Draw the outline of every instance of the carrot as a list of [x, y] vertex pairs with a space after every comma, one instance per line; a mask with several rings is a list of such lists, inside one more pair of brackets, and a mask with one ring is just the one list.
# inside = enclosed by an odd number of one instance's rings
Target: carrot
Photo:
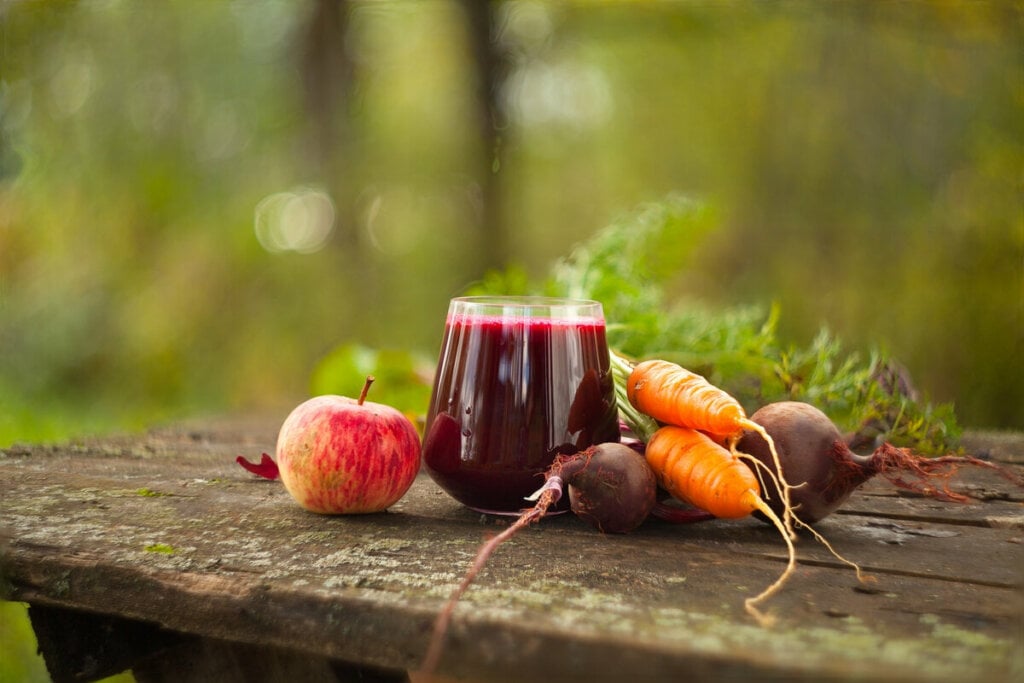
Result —
[[645, 455], [661, 486], [675, 497], [721, 518], [734, 519], [748, 516], [756, 511], [763, 513], [778, 529], [786, 542], [789, 554], [787, 566], [781, 576], [760, 594], [746, 600], [745, 606], [748, 612], [764, 624], [769, 620], [756, 606], [778, 591], [796, 568], [795, 550], [786, 526], [761, 496], [759, 482], [751, 469], [734, 454], [703, 433], [690, 428], [668, 425], [658, 429], [646, 444]]
[[[629, 403], [639, 411], [664, 424], [686, 427], [705, 433], [716, 441], [727, 443], [733, 454], [737, 455], [736, 444], [744, 434], [744, 430], [754, 431], [764, 438], [774, 456], [784, 512], [783, 519], [788, 538], [794, 537], [791, 506], [789, 500], [791, 487], [781, 476], [782, 471], [772, 438], [762, 427], [749, 419], [740, 403], [728, 393], [709, 382], [703, 377], [669, 361], [657, 359], [641, 362], [631, 367], [626, 382], [626, 395]], [[629, 363], [619, 359], [619, 363]]]
[[626, 383], [627, 396], [630, 403], [642, 412], [665, 424], [689, 427], [726, 440], [750, 426], [743, 409], [737, 400], [699, 375], [666, 360], [645, 360], [633, 366]]
[[705, 434], [689, 428], [667, 425], [657, 430], [646, 444], [645, 456], [663, 488], [677, 498], [709, 512], [718, 518], [735, 519], [746, 517], [758, 509], [758, 504], [750, 498], [760, 498], [760, 485], [753, 471], [736, 457]]

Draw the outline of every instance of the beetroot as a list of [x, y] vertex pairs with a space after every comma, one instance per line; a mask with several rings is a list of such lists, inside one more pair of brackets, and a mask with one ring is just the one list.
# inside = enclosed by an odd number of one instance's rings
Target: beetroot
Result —
[[568, 486], [571, 510], [603, 533], [628, 533], [641, 524], [655, 506], [657, 486], [655, 476], [643, 455], [623, 443], [611, 442], [597, 445], [575, 454], [558, 456], [546, 474], [545, 483], [530, 499], [536, 501], [533, 507], [524, 510], [512, 525], [480, 546], [474, 561], [436, 620], [433, 635], [424, 662], [422, 672], [432, 673], [438, 663], [446, 631], [456, 604], [497, 547], [527, 526], [542, 519], [562, 495], [563, 486]]
[[[792, 486], [790, 497], [796, 516], [804, 524], [812, 524], [826, 517], [840, 507], [856, 489], [871, 478], [880, 474], [899, 487], [943, 500], [963, 502], [967, 497], [948, 488], [948, 480], [960, 465], [967, 464], [994, 469], [1014, 480], [1015, 475], [991, 463], [968, 456], [951, 456], [928, 458], [912, 454], [909, 450], [883, 444], [870, 455], [860, 455], [850, 450], [839, 430], [822, 411], [806, 403], [786, 401], [765, 405], [749, 418], [763, 427], [774, 441], [786, 479]], [[753, 457], [775, 472], [767, 441], [755, 432], [747, 431], [737, 444], [737, 450]], [[782, 513], [782, 499], [775, 484], [767, 477], [762, 477], [765, 487], [764, 498], [778, 514]]]
[[558, 458], [549, 472], [549, 482], [553, 472], [568, 484], [571, 508], [574, 513], [603, 533], [628, 533], [640, 525], [650, 513], [655, 503], [656, 479], [645, 458], [633, 449], [618, 443], [608, 443], [592, 447], [577, 455]]

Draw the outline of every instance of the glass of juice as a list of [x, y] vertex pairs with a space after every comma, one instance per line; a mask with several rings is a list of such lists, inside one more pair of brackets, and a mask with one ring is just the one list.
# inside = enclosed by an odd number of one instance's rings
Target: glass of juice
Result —
[[594, 444], [619, 440], [618, 418], [602, 306], [596, 301], [542, 297], [461, 297], [450, 301], [424, 434], [423, 465], [435, 482], [455, 499], [478, 511], [512, 515], [530, 505], [524, 498], [543, 486], [545, 471], [557, 455], [573, 453]]

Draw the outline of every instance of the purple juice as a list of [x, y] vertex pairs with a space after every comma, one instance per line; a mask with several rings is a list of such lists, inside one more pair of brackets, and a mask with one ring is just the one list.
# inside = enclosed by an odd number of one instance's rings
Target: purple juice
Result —
[[619, 440], [618, 418], [601, 306], [595, 302], [525, 298], [493, 299], [469, 298], [453, 300], [446, 322], [440, 357], [428, 413], [423, 448], [423, 462], [428, 473], [445, 491], [469, 507], [486, 512], [514, 513], [530, 505], [523, 499], [544, 483], [543, 473], [559, 453], [574, 453], [596, 443]]

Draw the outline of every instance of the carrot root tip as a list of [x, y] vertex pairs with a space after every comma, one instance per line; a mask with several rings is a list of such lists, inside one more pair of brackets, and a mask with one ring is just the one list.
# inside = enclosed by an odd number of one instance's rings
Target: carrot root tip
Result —
[[756, 605], [766, 600], [781, 589], [795, 571], [796, 563], [796, 551], [792, 540], [785, 525], [767, 503], [762, 500], [755, 492], [749, 490], [748, 495], [753, 496], [753, 502], [758, 509], [770, 519], [782, 536], [787, 546], [788, 556], [787, 566], [778, 578], [758, 595], [745, 601], [746, 610], [763, 626], [770, 626], [773, 620], [756, 608]]
[[758, 609], [755, 605], [757, 598], [748, 598], [745, 602], [745, 610], [758, 622], [759, 626], [766, 628], [771, 628], [777, 623], [777, 619], [772, 615], [766, 613]]

